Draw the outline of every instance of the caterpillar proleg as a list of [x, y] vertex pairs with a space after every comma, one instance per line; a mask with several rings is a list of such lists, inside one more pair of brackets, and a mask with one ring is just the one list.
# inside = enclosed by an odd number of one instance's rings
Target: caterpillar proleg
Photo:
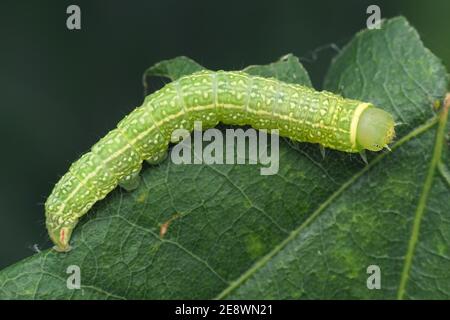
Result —
[[68, 251], [71, 234], [81, 216], [87, 213], [94, 203], [102, 199], [119, 184], [128, 189], [134, 188], [138, 182], [142, 161], [146, 160], [153, 164], [166, 156], [172, 132], [181, 128], [192, 132], [195, 121], [202, 121], [202, 129], [214, 128], [219, 122], [235, 125], [249, 125], [257, 129], [278, 129], [280, 135], [298, 141], [317, 143], [324, 147], [352, 153], [367, 150], [378, 151], [390, 144], [394, 136], [394, 121], [391, 115], [369, 103], [344, 98], [338, 95], [324, 91], [320, 92], [300, 85], [286, 83], [270, 78], [252, 76], [243, 72], [223, 71], [202, 71], [182, 77], [145, 98], [143, 104], [128, 115], [111, 131], [94, 145], [91, 150], [70, 166], [69, 170], [57, 183], [45, 204], [47, 229], [57, 251]]

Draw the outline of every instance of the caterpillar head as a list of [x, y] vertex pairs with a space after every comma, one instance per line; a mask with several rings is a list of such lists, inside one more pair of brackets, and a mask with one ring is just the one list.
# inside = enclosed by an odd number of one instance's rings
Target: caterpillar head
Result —
[[373, 151], [379, 151], [384, 148], [389, 148], [388, 146], [395, 137], [394, 120], [391, 114], [381, 109], [373, 107], [370, 107], [363, 111], [360, 117], [357, 128], [356, 136], [356, 140], [359, 146], [363, 149], [367, 149]]

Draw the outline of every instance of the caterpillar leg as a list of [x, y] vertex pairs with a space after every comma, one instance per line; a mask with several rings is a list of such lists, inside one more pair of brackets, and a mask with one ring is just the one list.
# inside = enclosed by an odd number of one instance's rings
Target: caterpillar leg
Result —
[[326, 151], [324, 146], [320, 144], [319, 143], [319, 147], [323, 160], [325, 159]]
[[159, 164], [160, 163], [165, 160], [168, 156], [168, 149], [166, 149], [162, 151], [149, 158], [145, 160], [148, 164], [153, 165]]
[[121, 187], [127, 191], [131, 191], [135, 189], [139, 186], [140, 182], [140, 179], [139, 172], [135, 172], [126, 177], [121, 181], [119, 182], [119, 186]]
[[359, 153], [362, 159], [367, 166], [368, 164], [368, 162], [365, 150], [361, 150]]

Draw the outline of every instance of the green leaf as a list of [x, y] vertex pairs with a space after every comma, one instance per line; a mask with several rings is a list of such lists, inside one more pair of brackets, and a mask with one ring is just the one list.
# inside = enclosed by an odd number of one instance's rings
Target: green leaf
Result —
[[148, 68], [144, 73], [142, 79], [144, 90], [144, 95], [148, 95], [148, 86], [147, 81], [148, 77], [160, 76], [161, 77], [167, 77], [173, 81], [183, 76], [191, 74], [206, 69], [196, 62], [189, 58], [184, 56], [180, 56], [175, 58], [162, 61]]
[[268, 65], [254, 65], [246, 67], [246, 68], [242, 70], [249, 74], [253, 75], [257, 75], [269, 78], [272, 77], [285, 82], [301, 84], [309, 87], [313, 87], [312, 86], [310, 79], [306, 71], [299, 61], [299, 59], [292, 54], [288, 54], [280, 58], [280, 60], [275, 62]]
[[330, 91], [339, 93], [344, 96], [370, 102], [389, 111], [396, 116], [396, 121], [402, 125], [395, 129], [402, 133], [408, 132], [426, 119], [434, 115], [433, 107], [437, 103], [441, 102], [446, 91], [448, 79], [446, 71], [440, 60], [424, 47], [416, 30], [411, 27], [405, 18], [401, 17], [383, 22], [381, 29], [362, 31], [348, 44], [334, 60], [325, 79], [324, 87]]
[[[246, 299], [257, 298], [303, 299], [326, 298], [450, 298], [450, 279], [447, 275], [450, 265], [450, 213], [448, 168], [450, 164], [448, 146], [444, 143], [447, 115], [443, 107], [437, 114], [433, 110], [434, 100], [442, 101], [447, 83], [447, 73], [438, 60], [425, 49], [416, 33], [402, 17], [384, 21], [380, 30], [363, 31], [356, 36], [335, 60], [325, 81], [326, 88], [353, 98], [363, 98], [391, 111], [404, 123], [391, 152], [372, 153], [368, 167], [354, 155], [329, 150], [324, 161], [317, 146], [281, 141], [279, 173], [271, 176], [261, 176], [257, 165], [175, 165], [168, 161], [143, 171], [143, 184], [135, 192], [127, 193], [118, 189], [94, 207], [74, 232], [71, 252], [63, 255], [47, 249], [0, 272], [0, 298], [124, 299], [129, 298], [179, 299], [216, 298]], [[250, 67], [245, 71], [308, 85], [309, 79], [301, 66], [291, 57], [265, 67]], [[81, 269], [81, 291], [66, 288], [67, 268], [75, 264]], [[381, 272], [381, 289], [367, 289], [367, 267], [378, 265]], [[175, 68], [168, 62], [161, 76], [174, 74]]]

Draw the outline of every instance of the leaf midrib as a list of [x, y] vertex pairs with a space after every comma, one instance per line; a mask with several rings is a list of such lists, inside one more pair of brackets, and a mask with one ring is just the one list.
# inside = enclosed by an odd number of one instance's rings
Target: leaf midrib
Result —
[[[234, 281], [214, 298], [212, 299], [223, 299], [235, 290], [255, 273], [269, 262], [272, 257], [273, 257], [289, 244], [293, 240], [308, 226], [337, 198], [347, 189], [352, 185], [362, 176], [379, 162], [386, 157], [390, 153], [382, 153], [376, 157], [367, 165], [361, 170], [355, 174], [337, 190], [311, 214], [299, 227], [293, 230], [287, 238], [277, 245], [267, 254], [254, 263], [250, 268]], [[440, 116], [434, 116], [423, 124], [410, 131], [409, 133], [397, 141], [391, 148], [392, 152], [396, 149], [413, 138], [418, 136], [431, 128], [440, 120]]]
[[433, 153], [423, 187], [416, 210], [410, 238], [404, 264], [397, 296], [399, 300], [403, 299], [404, 297], [413, 259], [416, 246], [419, 238], [421, 221], [424, 215], [429, 193], [431, 189], [436, 170], [440, 161], [442, 153], [444, 137], [450, 103], [445, 105], [440, 115], [438, 116], [439, 124], [436, 134], [435, 143], [433, 149]]

